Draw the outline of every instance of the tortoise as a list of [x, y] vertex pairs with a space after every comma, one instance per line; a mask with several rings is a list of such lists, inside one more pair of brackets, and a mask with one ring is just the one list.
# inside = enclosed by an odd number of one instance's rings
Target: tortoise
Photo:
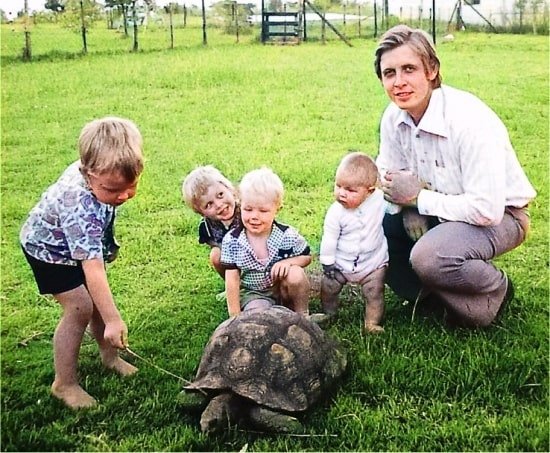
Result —
[[229, 318], [216, 328], [204, 350], [194, 381], [185, 386], [179, 398], [179, 403], [188, 409], [203, 409], [200, 424], [202, 432], [220, 431], [234, 424], [270, 432], [300, 432], [303, 427], [296, 416], [305, 411], [336, 387], [347, 366], [346, 352], [316, 324], [304, 316], [282, 306], [273, 306], [267, 309], [245, 311], [236, 317]]

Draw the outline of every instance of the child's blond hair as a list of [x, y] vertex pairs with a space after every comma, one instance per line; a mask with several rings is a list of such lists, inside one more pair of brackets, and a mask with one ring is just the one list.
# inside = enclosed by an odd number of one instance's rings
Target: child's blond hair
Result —
[[185, 177], [182, 186], [182, 195], [185, 203], [197, 213], [201, 214], [198, 204], [200, 197], [207, 193], [208, 189], [215, 183], [220, 183], [234, 193], [235, 189], [233, 185], [218, 169], [211, 165], [197, 167]]
[[94, 120], [85, 125], [81, 132], [78, 143], [81, 164], [80, 170], [85, 177], [91, 174], [99, 175], [107, 173], [118, 173], [129, 182], [133, 182], [142, 173], [144, 165], [142, 150], [142, 136], [136, 125], [131, 120], [115, 117], [106, 117]]
[[278, 175], [273, 172], [270, 168], [262, 167], [251, 171], [243, 177], [239, 185], [239, 192], [242, 199], [246, 197], [251, 197], [256, 199], [260, 198], [268, 200], [274, 203], [278, 209], [282, 206], [284, 191], [284, 187], [282, 182]]
[[378, 186], [379, 173], [375, 161], [369, 156], [362, 152], [352, 150], [351, 152], [343, 157], [336, 171], [336, 179], [340, 179], [345, 180], [348, 184], [362, 186], [369, 188]]

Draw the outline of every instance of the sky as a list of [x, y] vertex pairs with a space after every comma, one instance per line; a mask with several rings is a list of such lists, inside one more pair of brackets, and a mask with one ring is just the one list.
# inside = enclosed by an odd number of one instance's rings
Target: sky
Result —
[[[24, 9], [24, 0], [1, 0], [0, 7], [3, 11], [16, 13]], [[40, 11], [45, 9], [44, 6], [46, 0], [28, 0], [28, 4], [30, 11]], [[176, 3], [191, 5], [191, 4], [200, 5], [200, 0], [175, 0]], [[158, 6], [162, 6], [165, 4], [170, 3], [171, 0], [157, 0], [156, 3]], [[206, 0], [204, 4], [208, 5], [215, 2], [217, 0]]]
[[[6, 12], [12, 12], [15, 14], [20, 11], [24, 10], [24, 0], [2, 0], [0, 4], [1, 9]], [[28, 0], [28, 6], [31, 11], [35, 11], [44, 10], [44, 5], [46, 1], [44, 0]]]

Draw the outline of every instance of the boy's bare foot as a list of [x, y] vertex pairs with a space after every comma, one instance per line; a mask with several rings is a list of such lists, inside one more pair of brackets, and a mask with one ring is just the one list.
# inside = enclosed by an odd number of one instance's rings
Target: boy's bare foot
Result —
[[117, 356], [112, 359], [108, 361], [104, 359], [103, 363], [105, 367], [111, 369], [116, 372], [122, 376], [129, 376], [135, 374], [138, 370], [138, 368], [132, 365], [121, 358]]
[[70, 409], [80, 409], [93, 407], [97, 404], [96, 400], [86, 392], [83, 388], [78, 385], [64, 386], [59, 385], [54, 382], [51, 388], [51, 393], [56, 397], [64, 402]]
[[381, 326], [374, 323], [367, 322], [364, 326], [364, 332], [370, 334], [379, 334], [384, 332], [384, 330]]

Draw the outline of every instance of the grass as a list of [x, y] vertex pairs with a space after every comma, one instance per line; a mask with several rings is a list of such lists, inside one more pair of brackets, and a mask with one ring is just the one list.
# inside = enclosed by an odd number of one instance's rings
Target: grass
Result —
[[[520, 160], [539, 194], [531, 209], [532, 229], [527, 243], [496, 261], [515, 281], [516, 297], [499, 326], [483, 331], [447, 330], [440, 319], [413, 309], [387, 291], [386, 334], [375, 338], [360, 335], [362, 308], [354, 289], [346, 290], [341, 316], [329, 331], [348, 348], [350, 367], [348, 376], [333, 399], [304, 415], [305, 437], [268, 436], [234, 430], [218, 436], [201, 435], [197, 418], [182, 413], [175, 400], [182, 384], [147, 364], [130, 358], [141, 370], [134, 378], [123, 380], [100, 368], [96, 345], [87, 338], [81, 350], [80, 371], [83, 386], [102, 403], [97, 409], [72, 413], [48, 394], [53, 377], [51, 342], [61, 310], [51, 298], [39, 296], [18, 244], [18, 229], [42, 192], [76, 157], [76, 140], [83, 125], [93, 118], [111, 114], [132, 118], [140, 126], [145, 140], [146, 168], [137, 197], [121, 209], [116, 232], [122, 247], [120, 258], [107, 269], [117, 304], [130, 330], [130, 348], [148, 360], [186, 379], [192, 379], [203, 348], [213, 330], [227, 316], [226, 307], [214, 299], [224, 285], [207, 264], [207, 250], [197, 244], [198, 217], [183, 206], [180, 196], [181, 179], [196, 165], [212, 163], [234, 181], [253, 168], [268, 164], [281, 176], [286, 186], [285, 204], [279, 219], [296, 226], [318, 252], [324, 212], [330, 203], [333, 173], [340, 158], [351, 147], [376, 155], [378, 121], [387, 100], [372, 70], [374, 40], [354, 40], [352, 49], [340, 42], [283, 47], [244, 44], [213, 33], [207, 47], [200, 45], [200, 34], [172, 51], [159, 49], [132, 54], [124, 47], [72, 57], [56, 52], [52, 34], [67, 32], [37, 26], [32, 37], [43, 56], [26, 65], [16, 59], [23, 41], [20, 33], [2, 25], [1, 226], [1, 437], [3, 451], [454, 451], [549, 451], [548, 344], [548, 39], [541, 37], [459, 33], [455, 42], [439, 45], [445, 82], [472, 91], [489, 103], [505, 121]], [[108, 48], [114, 36], [97, 29], [98, 47]]]

